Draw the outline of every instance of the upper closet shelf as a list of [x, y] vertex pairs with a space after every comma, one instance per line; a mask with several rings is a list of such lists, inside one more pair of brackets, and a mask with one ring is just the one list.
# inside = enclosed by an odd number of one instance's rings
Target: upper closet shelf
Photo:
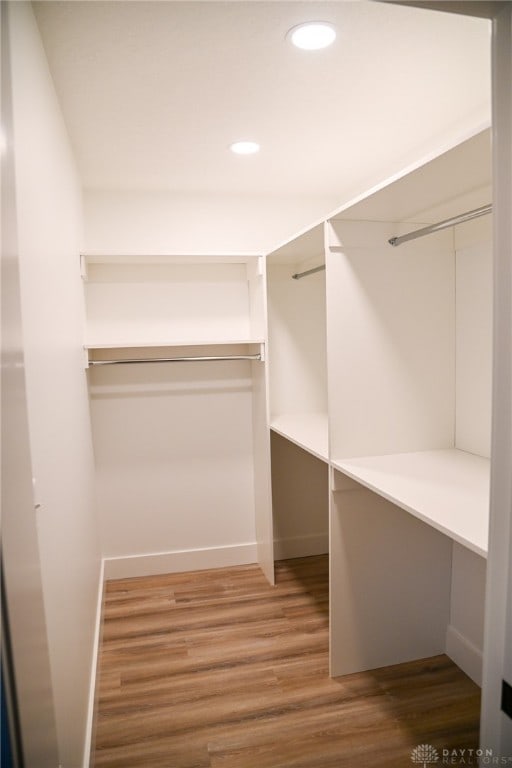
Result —
[[265, 337], [263, 298], [262, 261], [260, 257], [246, 255], [228, 256], [147, 256], [92, 256], [84, 257], [87, 269], [84, 290], [86, 317], [85, 345], [87, 349], [170, 347], [262, 344]]
[[150, 266], [157, 265], [186, 264], [246, 264], [256, 262], [261, 258], [261, 254], [253, 253], [218, 254], [199, 254], [195, 253], [185, 254], [126, 254], [98, 252], [86, 252], [81, 254], [81, 259], [84, 270], [89, 265], [111, 265], [115, 266], [132, 265], [146, 265]]
[[319, 413], [282, 414], [271, 421], [271, 429], [292, 442], [323, 461], [328, 462], [328, 429], [327, 414]]
[[332, 461], [332, 466], [354, 480], [380, 495], [479, 555], [486, 557], [488, 547], [490, 460], [456, 449], [447, 450], [427, 451]]
[[110, 340], [109, 342], [101, 341], [96, 342], [93, 340], [87, 342], [84, 346], [85, 349], [93, 350], [96, 349], [123, 349], [148, 348], [189, 347], [208, 347], [248, 345], [255, 344], [261, 345], [265, 343], [263, 338], [243, 338], [245, 339], [189, 340], [173, 340], [169, 339], [155, 340], [133, 340], [129, 341], [123, 340]]

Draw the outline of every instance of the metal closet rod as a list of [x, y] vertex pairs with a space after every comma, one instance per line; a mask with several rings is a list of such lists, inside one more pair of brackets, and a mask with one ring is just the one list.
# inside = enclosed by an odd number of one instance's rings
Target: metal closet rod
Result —
[[[408, 241], [413, 240], [458, 224], [466, 222], [484, 215], [492, 213], [492, 203], [478, 208], [425, 227], [400, 236], [395, 236], [388, 240], [389, 244], [396, 247]], [[317, 267], [291, 275], [293, 279], [298, 279], [326, 269], [325, 264]]]
[[319, 266], [311, 269], [298, 273], [293, 274], [292, 277], [294, 279], [300, 279], [303, 277], [325, 270], [325, 265], [321, 265]]
[[436, 232], [455, 225], [461, 223], [474, 219], [492, 212], [492, 203], [442, 221], [400, 236], [394, 237], [388, 240], [389, 244], [393, 246], [398, 246], [405, 242]]
[[252, 355], [210, 356], [184, 356], [178, 357], [156, 358], [119, 359], [117, 360], [89, 360], [89, 366], [124, 364], [157, 363], [168, 362], [186, 362], [209, 361], [225, 361], [248, 360], [261, 360], [261, 354], [256, 354]]

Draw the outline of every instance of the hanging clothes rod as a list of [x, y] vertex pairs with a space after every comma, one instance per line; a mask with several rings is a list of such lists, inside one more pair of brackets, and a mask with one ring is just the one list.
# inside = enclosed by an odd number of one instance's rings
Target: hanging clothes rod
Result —
[[89, 360], [89, 366], [124, 364], [156, 363], [169, 362], [186, 362], [209, 361], [218, 361], [261, 360], [261, 354], [256, 354], [252, 355], [210, 356], [190, 356], [159, 358], [146, 358], [107, 360]]
[[298, 273], [292, 274], [292, 278], [297, 280], [309, 275], [325, 270], [325, 265], [320, 265], [320, 266]]
[[459, 215], [411, 232], [401, 236], [394, 237], [388, 240], [389, 244], [393, 246], [398, 246], [403, 243], [461, 223], [474, 219], [492, 212], [492, 203]]

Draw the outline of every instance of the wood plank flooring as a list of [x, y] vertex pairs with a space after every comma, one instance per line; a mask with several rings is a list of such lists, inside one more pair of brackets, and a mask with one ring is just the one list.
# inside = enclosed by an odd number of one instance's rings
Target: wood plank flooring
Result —
[[438, 750], [477, 748], [480, 690], [444, 656], [335, 679], [328, 678], [328, 556], [282, 561], [276, 565], [277, 587], [270, 587], [258, 567], [252, 566], [113, 581], [106, 586], [94, 763], [95, 768], [387, 768], [412, 768], [411, 750], [419, 744], [430, 744]]

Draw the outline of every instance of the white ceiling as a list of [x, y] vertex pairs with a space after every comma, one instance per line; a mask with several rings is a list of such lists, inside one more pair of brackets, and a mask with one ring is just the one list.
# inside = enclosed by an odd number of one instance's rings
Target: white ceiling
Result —
[[[277, 195], [343, 195], [345, 190], [399, 168], [445, 141], [471, 132], [490, 120], [490, 26], [485, 20], [373, 2], [173, 2], [101, 1], [51, 2], [41, 0], [33, 5], [85, 189], [150, 190]], [[303, 20], [329, 20], [337, 26], [338, 40], [332, 48], [317, 53], [294, 49], [285, 39], [287, 30]], [[228, 144], [239, 138], [254, 138], [263, 148], [258, 156], [238, 157], [229, 153]]]

